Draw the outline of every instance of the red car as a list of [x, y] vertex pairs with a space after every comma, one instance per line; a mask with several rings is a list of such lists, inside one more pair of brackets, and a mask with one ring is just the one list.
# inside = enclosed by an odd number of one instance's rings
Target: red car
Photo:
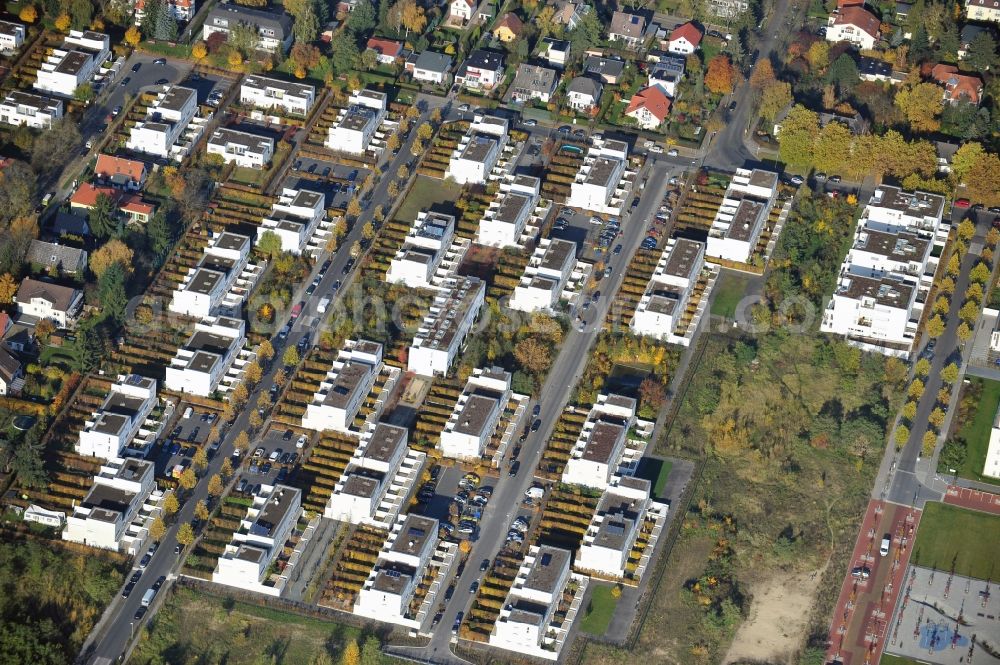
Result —
[[970, 200], [963, 198], [960, 199], [958, 199], [954, 202], [954, 206], [960, 208], [970, 208]]
[[304, 302], [300, 302], [293, 307], [291, 311], [291, 318], [294, 319], [298, 317], [301, 313], [304, 308], [305, 303]]

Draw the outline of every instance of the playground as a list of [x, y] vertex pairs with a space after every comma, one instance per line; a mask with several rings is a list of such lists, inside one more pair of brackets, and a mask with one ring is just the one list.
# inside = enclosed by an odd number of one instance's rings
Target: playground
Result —
[[993, 654], [1000, 653], [1000, 590], [993, 582], [961, 576], [950, 572], [910, 565], [906, 570], [901, 597], [891, 620], [884, 652], [928, 664], [955, 665], [973, 663], [977, 665], [1000, 665], [1000, 658]]

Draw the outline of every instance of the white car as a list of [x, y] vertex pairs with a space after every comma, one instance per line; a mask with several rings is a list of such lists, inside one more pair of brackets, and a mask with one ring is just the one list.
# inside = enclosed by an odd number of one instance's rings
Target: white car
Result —
[[671, 157], [677, 157], [679, 153], [677, 149], [671, 149], [667, 151], [667, 155]]
[[649, 148], [649, 152], [653, 153], [658, 154], [663, 152], [663, 148], [659, 145], [655, 145]]
[[891, 542], [891, 538], [889, 534], [885, 534], [881, 542], [879, 551], [881, 556], [886, 556], [889, 554]]
[[308, 439], [305, 435], [301, 435], [296, 442], [296, 449], [300, 449], [304, 448], [305, 444], [307, 443]]

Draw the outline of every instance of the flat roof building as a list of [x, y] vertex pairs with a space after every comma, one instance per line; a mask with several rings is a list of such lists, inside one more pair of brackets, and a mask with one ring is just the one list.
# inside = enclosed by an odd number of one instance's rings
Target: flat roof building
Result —
[[213, 238], [196, 266], [190, 269], [181, 284], [174, 290], [169, 310], [173, 312], [203, 319], [219, 313], [236, 311], [247, 297], [262, 272], [261, 268], [248, 262], [252, 245], [248, 236], [228, 231], [224, 231]]
[[383, 349], [381, 344], [367, 340], [347, 340], [342, 347], [308, 406], [302, 420], [303, 427], [317, 431], [331, 430], [346, 433], [350, 433], [361, 406], [367, 396], [374, 386], [377, 377], [383, 366]]
[[577, 263], [577, 246], [575, 242], [557, 239], [542, 239], [536, 248], [525, 270], [508, 303], [509, 308], [525, 312], [544, 311], [554, 311], [566, 292], [567, 285], [575, 270]]
[[445, 176], [452, 178], [459, 184], [486, 184], [504, 151], [508, 139], [509, 125], [507, 120], [498, 116], [484, 115], [477, 115], [459, 144], [452, 153]]
[[620, 141], [601, 138], [595, 140], [585, 156], [584, 161], [570, 186], [570, 193], [566, 202], [568, 206], [594, 212], [615, 215], [620, 214], [626, 193], [622, 183], [627, 174], [628, 145]]
[[730, 183], [710, 228], [705, 255], [742, 263], [750, 261], [777, 195], [778, 174], [773, 172], [757, 169], [737, 169]]
[[456, 277], [448, 281], [435, 299], [416, 334], [408, 352], [408, 370], [424, 376], [442, 376], [446, 374], [478, 315], [485, 299], [485, 284], [477, 277]]
[[487, 369], [476, 368], [469, 378], [440, 436], [439, 446], [444, 457], [473, 461], [480, 460], [495, 432], [512, 394], [510, 373], [495, 367]]
[[313, 235], [325, 217], [325, 194], [310, 190], [284, 187], [277, 202], [272, 205], [271, 211], [257, 229], [257, 244], [268, 233], [274, 233], [281, 240], [281, 250], [297, 255], [302, 254]]
[[477, 243], [495, 247], [522, 246], [521, 237], [532, 218], [540, 200], [541, 183], [537, 177], [518, 175], [508, 181], [502, 182], [495, 199], [491, 202], [480, 223], [476, 238]]
[[287, 81], [255, 74], [249, 74], [242, 81], [240, 91], [240, 102], [262, 109], [280, 109], [289, 114], [303, 116], [308, 115], [315, 101], [315, 86]]
[[705, 243], [682, 238], [672, 238], [668, 242], [630, 322], [630, 329], [637, 334], [666, 339], [673, 335], [684, 315], [704, 264]]
[[7, 93], [0, 105], [0, 122], [14, 126], [25, 126], [35, 129], [50, 129], [53, 123], [61, 119], [64, 114], [63, 101], [58, 99], [14, 90]]
[[166, 370], [165, 387], [170, 390], [206, 397], [211, 396], [218, 388], [232, 367], [246, 341], [245, 323], [242, 319], [220, 316], [206, 318], [195, 325], [194, 331], [185, 344], [180, 347]]
[[431, 288], [433, 278], [454, 236], [455, 222], [454, 216], [435, 212], [420, 211], [411, 227], [402, 245], [391, 261], [385, 280], [390, 283], [400, 283], [412, 288]]
[[598, 403], [593, 406], [573, 448], [563, 473], [562, 482], [569, 484], [577, 484], [601, 490], [607, 489], [617, 475], [625, 451], [629, 430], [635, 422], [636, 404], [634, 399], [614, 394], [599, 396]]
[[68, 541], [80, 543], [93, 547], [135, 555], [140, 552], [148, 536], [148, 523], [152, 521], [153, 506], [147, 503], [156, 488], [153, 462], [131, 458], [125, 459], [114, 457], [102, 465], [88, 492], [67, 518], [62, 538]]
[[232, 163], [245, 168], [262, 169], [269, 164], [274, 152], [274, 142], [271, 138], [225, 128], [219, 128], [214, 131], [208, 139], [206, 146], [207, 154], [221, 156], [225, 163]]
[[109, 460], [119, 458], [132, 441], [138, 434], [158, 402], [156, 380], [134, 374], [118, 376], [117, 382], [112, 385], [101, 406], [85, 423], [76, 446], [76, 452], [81, 455], [98, 457]]
[[330, 126], [326, 146], [332, 150], [353, 154], [363, 154], [373, 147], [373, 139], [386, 116], [387, 100], [385, 93], [365, 89], [354, 93], [350, 99], [347, 107], [340, 110], [337, 120]]

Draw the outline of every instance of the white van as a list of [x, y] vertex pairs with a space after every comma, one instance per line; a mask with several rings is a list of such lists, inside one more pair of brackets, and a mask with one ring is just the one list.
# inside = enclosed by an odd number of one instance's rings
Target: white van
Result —
[[193, 408], [189, 406], [190, 407], [187, 407], [183, 414], [183, 419], [187, 419], [191, 417], [193, 413]]
[[150, 605], [156, 594], [156, 589], [151, 588], [146, 591], [141, 600], [141, 606], [148, 608]]
[[880, 549], [879, 551], [881, 556], [887, 556], [890, 550], [891, 540], [890, 534], [885, 534], [881, 542]]
[[317, 312], [321, 314], [326, 313], [328, 307], [331, 301], [330, 297], [325, 297], [319, 301], [317, 308]]

